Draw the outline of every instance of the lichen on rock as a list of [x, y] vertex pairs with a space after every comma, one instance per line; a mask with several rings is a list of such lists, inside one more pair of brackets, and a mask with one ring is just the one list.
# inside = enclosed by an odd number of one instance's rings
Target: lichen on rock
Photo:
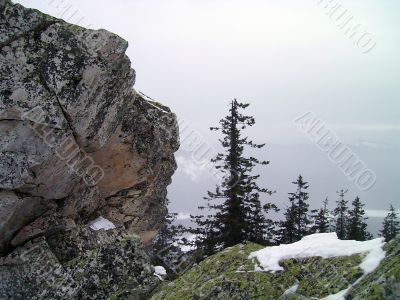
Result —
[[264, 247], [251, 243], [242, 244], [234, 246], [207, 258], [199, 264], [194, 266], [177, 279], [171, 282], [165, 282], [153, 297], [154, 300], [163, 299], [169, 300], [176, 299], [309, 299], [322, 299], [351, 288], [345, 295], [345, 299], [399, 299], [399, 256], [400, 238], [384, 246], [388, 254], [377, 269], [363, 279], [363, 271], [360, 267], [365, 254], [327, 258], [315, 257], [282, 260], [280, 264], [284, 270], [274, 273], [270, 272], [254, 271], [259, 264], [256, 259], [249, 259], [249, 254]]
[[153, 274], [154, 270], [138, 238], [126, 237], [119, 230], [99, 231], [95, 232], [87, 227], [80, 232], [79, 246], [80, 256], [63, 263], [56, 257], [45, 238], [41, 237], [31, 241], [16, 250], [11, 257], [0, 258], [0, 283], [2, 288], [0, 292], [0, 298], [5, 299], [13, 298], [24, 299], [36, 298], [45, 299], [104, 299], [112, 297], [118, 297], [118, 299], [125, 299], [132, 295], [137, 296], [148, 297], [152, 290], [158, 285], [159, 281]]
[[386, 252], [386, 257], [375, 271], [369, 274], [360, 282], [351, 289], [347, 296], [348, 299], [362, 300], [363, 299], [384, 299], [393, 300], [400, 299], [400, 235], [398, 237], [385, 245], [384, 249]]
[[[234, 246], [208, 258], [188, 271], [172, 283], [165, 283], [160, 291], [152, 299], [290, 299], [287, 297], [323, 297], [338, 292], [347, 286], [349, 282], [353, 282], [362, 275], [359, 265], [362, 258], [358, 256], [324, 259], [320, 258], [292, 259], [281, 262], [285, 271], [276, 273], [264, 272], [255, 272], [256, 261], [248, 259], [250, 253], [262, 249], [261, 245], [250, 243]], [[290, 293], [286, 292], [296, 285], [296, 291]]]

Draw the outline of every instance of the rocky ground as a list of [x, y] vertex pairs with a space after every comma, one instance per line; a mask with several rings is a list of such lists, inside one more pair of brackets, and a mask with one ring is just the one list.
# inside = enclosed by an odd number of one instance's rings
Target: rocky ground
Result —
[[[330, 258], [313, 257], [300, 259], [292, 259], [281, 261], [280, 265], [284, 268], [284, 271], [274, 273], [270, 272], [255, 272], [257, 261], [249, 259], [249, 254], [264, 247], [253, 243], [236, 245], [210, 257], [188, 270], [179, 278], [172, 282], [165, 282], [159, 291], [153, 296], [153, 300], [162, 299], [267, 299], [321, 299], [336, 294], [354, 284], [364, 275], [360, 265], [363, 258], [363, 254]], [[386, 257], [375, 271], [367, 276], [349, 290], [344, 298], [348, 299], [388, 299], [393, 300], [400, 299], [400, 237], [385, 245]], [[328, 298], [332, 300], [337, 300], [342, 298]]]

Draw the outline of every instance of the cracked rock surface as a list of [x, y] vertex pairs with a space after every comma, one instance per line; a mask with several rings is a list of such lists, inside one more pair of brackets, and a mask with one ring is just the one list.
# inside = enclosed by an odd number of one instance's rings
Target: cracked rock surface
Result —
[[[63, 269], [70, 262], [87, 255], [88, 249], [82, 240], [92, 239], [97, 233], [87, 228], [88, 223], [101, 215], [116, 225], [114, 241], [118, 245], [117, 237], [135, 234], [145, 243], [149, 242], [157, 232], [162, 218], [166, 212], [165, 201], [167, 187], [176, 168], [174, 153], [179, 148], [179, 141], [176, 117], [169, 109], [133, 89], [135, 73], [125, 52], [129, 44], [118, 36], [105, 30], [90, 30], [82, 28], [6, 0], [0, 0], [0, 258], [0, 297], [2, 299], [4, 272], [12, 273], [18, 282], [13, 286], [32, 287], [36, 284], [16, 275], [26, 267], [17, 258], [35, 244], [46, 253], [53, 265]], [[123, 244], [124, 251], [141, 251], [140, 241]], [[77, 278], [72, 278], [72, 285], [78, 286], [73, 295], [81, 295], [83, 286]], [[46, 294], [62, 296], [55, 285], [46, 287]], [[40, 259], [31, 254], [26, 256], [33, 266], [40, 265]], [[103, 288], [101, 294], [95, 296], [99, 299], [116, 293]], [[84, 283], [91, 275], [84, 272], [80, 277]], [[121, 253], [117, 251], [110, 251], [116, 261]], [[30, 269], [29, 274], [37, 274], [38, 270]], [[122, 277], [130, 268], [122, 270]]]

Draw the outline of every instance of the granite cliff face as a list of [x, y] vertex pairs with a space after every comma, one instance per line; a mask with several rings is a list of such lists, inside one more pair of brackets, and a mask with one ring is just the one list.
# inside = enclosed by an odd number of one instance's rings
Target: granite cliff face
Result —
[[[169, 109], [133, 89], [135, 74], [125, 53], [128, 43], [116, 35], [104, 30], [88, 30], [13, 3], [0, 0], [0, 234], [0, 298], [10, 297], [16, 289], [24, 296], [37, 294], [63, 296], [60, 283], [45, 287], [41, 282], [58, 274], [64, 280], [70, 280], [73, 288], [63, 292], [70, 297], [84, 297], [85, 284], [94, 284], [91, 276], [101, 280], [111, 269], [114, 275], [107, 277], [115, 283], [104, 282], [100, 293], [91, 292], [90, 297], [100, 298], [119, 293], [126, 293], [121, 281], [130, 282], [129, 290], [137, 290], [149, 275], [153, 281], [151, 268], [140, 245], [139, 236], [145, 244], [156, 234], [165, 211], [166, 189], [176, 168], [174, 153], [179, 147], [178, 131], [175, 116]], [[95, 231], [87, 225], [99, 215], [115, 223], [116, 229]], [[135, 268], [135, 261], [116, 267], [112, 264], [138, 252]], [[46, 273], [40, 266], [43, 260], [51, 262]], [[83, 258], [85, 262], [79, 262], [79, 273], [74, 263]], [[5, 278], [14, 278], [13, 284], [8, 284]], [[39, 281], [31, 276], [39, 277], [43, 273], [44, 277]], [[42, 260], [35, 251], [44, 255]], [[114, 262], [107, 265], [106, 258]]]

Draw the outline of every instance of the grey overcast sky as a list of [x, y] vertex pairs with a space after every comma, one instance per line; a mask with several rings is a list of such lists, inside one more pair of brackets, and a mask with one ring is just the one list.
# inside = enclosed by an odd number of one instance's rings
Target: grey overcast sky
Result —
[[[212, 144], [216, 142], [216, 136], [209, 133], [208, 128], [226, 113], [227, 103], [234, 97], [252, 103], [248, 112], [256, 117], [257, 123], [250, 133], [256, 140], [275, 145], [294, 145], [288, 153], [278, 147], [272, 147], [276, 170], [283, 171], [279, 164], [280, 159], [290, 165], [296, 159], [306, 162], [313, 160], [312, 150], [296, 151], [296, 145], [309, 142], [308, 138], [293, 125], [293, 119], [311, 110], [332, 128], [341, 139], [350, 144], [359, 145], [360, 141], [376, 149], [362, 158], [379, 170], [377, 187], [362, 195], [371, 209], [383, 209], [391, 202], [398, 207], [398, 195], [400, 158], [397, 154], [400, 146], [400, 17], [400, 0], [373, 0], [332, 1], [366, 31], [377, 45], [366, 55], [335, 22], [334, 17], [329, 16], [322, 0], [250, 0], [207, 0], [199, 1], [177, 0], [112, 0], [81, 1], [75, 0], [18, 0], [22, 4], [92, 29], [104, 28], [117, 34], [129, 41], [128, 54], [137, 73], [136, 88], [153, 98], [169, 106]], [[180, 191], [185, 189], [179, 171], [170, 190], [175, 210], [191, 210], [204, 193], [191, 194], [190, 206]], [[333, 197], [340, 184], [347, 184], [340, 173], [325, 178], [326, 187], [321, 188], [315, 197], [322, 198], [324, 188]], [[307, 163], [301, 166], [306, 174], [317, 179], [331, 168], [329, 159], [323, 158], [328, 167], [309, 168]], [[280, 190], [279, 202], [287, 196], [294, 174], [287, 172], [278, 178], [289, 183]], [[179, 162], [183, 170], [190, 171], [187, 155], [181, 153]], [[268, 185], [282, 186], [272, 174], [265, 175], [272, 180]], [[397, 150], [389, 153], [378, 151], [382, 146]], [[328, 178], [337, 178], [337, 183], [329, 183]]]

